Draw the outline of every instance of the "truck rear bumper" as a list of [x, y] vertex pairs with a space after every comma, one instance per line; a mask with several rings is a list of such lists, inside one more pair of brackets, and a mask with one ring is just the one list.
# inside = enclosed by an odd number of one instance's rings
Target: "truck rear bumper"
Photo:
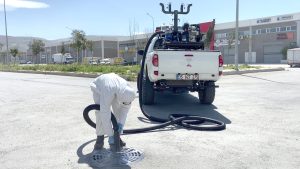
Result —
[[150, 74], [149, 75], [150, 81], [153, 82], [159, 81], [162, 80], [178, 80], [183, 81], [187, 80], [206, 81], [217, 81], [219, 78], [219, 73], [207, 74], [197, 74], [199, 73], [191, 74], [182, 73], [172, 74], [166, 74], [168, 73], [162, 74], [158, 73], [158, 75]]

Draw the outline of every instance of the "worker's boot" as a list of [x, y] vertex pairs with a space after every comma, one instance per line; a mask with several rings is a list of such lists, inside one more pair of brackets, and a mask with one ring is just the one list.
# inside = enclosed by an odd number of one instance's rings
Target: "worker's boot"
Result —
[[104, 135], [100, 135], [102, 136], [97, 136], [96, 142], [94, 146], [94, 150], [99, 150], [103, 149], [104, 145]]
[[[114, 153], [116, 150], [116, 146], [114, 140], [114, 138], [110, 137], [109, 140], [109, 144], [110, 148]], [[120, 137], [120, 147], [121, 149], [126, 146], [126, 144]]]

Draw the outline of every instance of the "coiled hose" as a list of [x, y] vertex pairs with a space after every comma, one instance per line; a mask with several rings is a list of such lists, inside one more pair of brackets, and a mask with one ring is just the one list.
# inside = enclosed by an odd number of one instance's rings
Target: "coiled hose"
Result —
[[[170, 125], [178, 125], [187, 128], [196, 130], [207, 131], [214, 131], [223, 130], [226, 128], [226, 124], [224, 122], [204, 117], [196, 116], [192, 116], [184, 114], [171, 114], [168, 119], [163, 119], [149, 115], [148, 113], [144, 111], [142, 103], [142, 97], [141, 95], [142, 91], [142, 87], [139, 87], [139, 102], [140, 108], [145, 117], [152, 121], [159, 122], [162, 124], [154, 125], [149, 127], [132, 129], [126, 129], [122, 132], [125, 134], [130, 134], [146, 132], [159, 129], [166, 127]], [[164, 32], [156, 32], [151, 36], [146, 45], [143, 56], [139, 79], [138, 78], [139, 84], [142, 84], [144, 72], [144, 68], [146, 55], [149, 47], [153, 38], [163, 33]], [[100, 110], [100, 105], [98, 104], [93, 104], [88, 106], [84, 109], [83, 114], [84, 119], [91, 127], [96, 128], [96, 124], [91, 120], [89, 116], [89, 112], [92, 110]], [[206, 122], [208, 122], [213, 124], [215, 125], [204, 125], [202, 124]], [[112, 115], [112, 119], [114, 122], [113, 118], [114, 118], [113, 113]], [[114, 128], [116, 127], [114, 123], [113, 124]]]

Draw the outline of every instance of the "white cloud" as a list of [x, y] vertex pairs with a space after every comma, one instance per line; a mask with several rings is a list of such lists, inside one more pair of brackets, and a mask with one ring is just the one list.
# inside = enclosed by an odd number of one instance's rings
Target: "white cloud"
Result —
[[[8, 10], [12, 10], [18, 8], [26, 8], [31, 9], [44, 8], [48, 8], [49, 6], [48, 4], [41, 2], [32, 1], [28, 0], [6, 0], [6, 7]], [[0, 8], [1, 6], [3, 10], [4, 1], [2, 0], [0, 2]]]

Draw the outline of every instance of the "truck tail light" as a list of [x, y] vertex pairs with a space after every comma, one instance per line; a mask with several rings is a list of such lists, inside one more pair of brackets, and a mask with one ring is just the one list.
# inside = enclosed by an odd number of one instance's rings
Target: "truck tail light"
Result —
[[158, 55], [156, 54], [154, 54], [152, 58], [152, 62], [153, 66], [158, 67], [159, 62]]
[[222, 55], [219, 55], [219, 67], [223, 67], [224, 62], [223, 59]]

